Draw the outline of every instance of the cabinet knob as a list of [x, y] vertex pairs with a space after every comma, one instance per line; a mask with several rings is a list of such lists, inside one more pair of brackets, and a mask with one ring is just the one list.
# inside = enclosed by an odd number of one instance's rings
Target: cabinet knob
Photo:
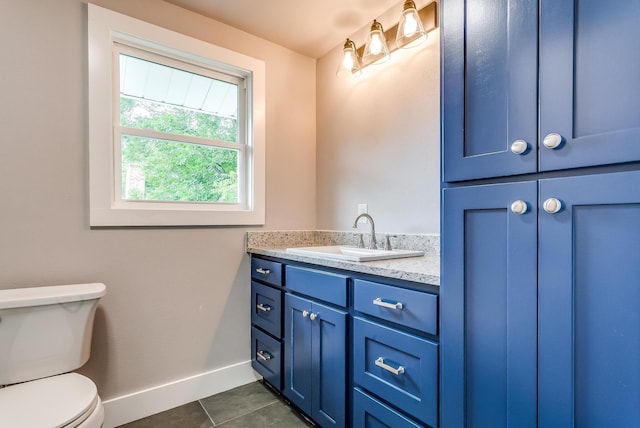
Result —
[[555, 149], [559, 147], [562, 143], [563, 139], [561, 135], [557, 133], [550, 133], [545, 136], [543, 140], [543, 144], [546, 148], [551, 149]]
[[561, 201], [559, 199], [555, 198], [550, 198], [544, 201], [543, 207], [544, 211], [550, 214], [554, 214], [558, 212], [562, 209], [563, 205]]
[[511, 205], [511, 210], [514, 214], [521, 215], [522, 215], [528, 212], [529, 208], [528, 203], [522, 200], [515, 200]]
[[515, 154], [520, 155], [524, 154], [529, 149], [529, 145], [525, 140], [519, 139], [517, 140], [516, 140], [512, 143], [510, 148], [511, 152]]
[[305, 318], [309, 316], [309, 312], [305, 310], [302, 312], [302, 316]]
[[309, 317], [311, 321], [314, 321], [318, 316], [317, 314], [313, 313], [311, 313]]

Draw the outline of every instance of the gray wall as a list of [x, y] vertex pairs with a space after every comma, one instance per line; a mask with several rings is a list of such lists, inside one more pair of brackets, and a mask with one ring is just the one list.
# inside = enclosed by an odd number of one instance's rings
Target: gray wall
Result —
[[[0, 64], [0, 123], [2, 131], [0, 165], [0, 288], [7, 288], [98, 281], [107, 284], [107, 295], [101, 302], [97, 316], [92, 358], [82, 371], [94, 379], [104, 400], [250, 359], [249, 280], [248, 256], [244, 253], [245, 227], [89, 230], [88, 221], [86, 5], [80, 0], [0, 0], [0, 36], [3, 48]], [[315, 225], [315, 61], [255, 37], [158, 0], [98, 0], [96, 4], [266, 61], [267, 97], [267, 229], [312, 229]]]
[[[392, 59], [386, 63], [365, 68], [362, 76], [353, 80], [340, 80], [335, 73], [342, 47], [337, 47], [319, 60], [317, 68], [317, 225], [319, 229], [338, 230], [350, 230], [357, 212], [357, 203], [369, 203], [369, 212], [374, 217], [377, 230], [384, 232], [439, 233], [439, 168], [440, 160], [439, 65], [439, 29], [430, 33], [426, 42], [414, 49], [402, 49], [392, 54]], [[379, 21], [390, 26], [398, 22], [402, 1]], [[344, 34], [361, 45], [365, 43], [367, 27], [354, 35]], [[419, 9], [433, 0], [417, 0], [416, 4]], [[368, 230], [366, 225], [361, 225], [362, 230]]]

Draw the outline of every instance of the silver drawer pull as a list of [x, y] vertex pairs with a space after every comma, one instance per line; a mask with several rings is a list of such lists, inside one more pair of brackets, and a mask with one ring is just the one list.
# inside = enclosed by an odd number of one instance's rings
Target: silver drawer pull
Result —
[[258, 268], [257, 267], [256, 272], [263, 275], [266, 275], [270, 274], [270, 270], [268, 269]]
[[373, 304], [379, 306], [391, 309], [403, 310], [403, 305], [401, 302], [397, 302], [393, 303], [384, 301], [382, 298], [377, 298], [373, 300]]
[[256, 305], [257, 309], [258, 309], [262, 311], [267, 312], [271, 311], [272, 307], [269, 305], [265, 305], [261, 303]]
[[268, 352], [261, 350], [256, 353], [256, 356], [264, 361], [268, 361], [273, 358], [272, 357]]
[[405, 370], [406, 369], [402, 366], [397, 367], [399, 368], [395, 368], [391, 366], [386, 364], [383, 357], [378, 357], [375, 361], [375, 365], [382, 368], [383, 369], [396, 375], [404, 374]]

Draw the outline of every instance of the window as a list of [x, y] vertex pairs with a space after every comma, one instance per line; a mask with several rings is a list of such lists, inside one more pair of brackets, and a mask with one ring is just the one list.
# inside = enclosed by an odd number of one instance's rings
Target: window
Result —
[[92, 226], [234, 225], [264, 224], [264, 62], [89, 4], [89, 126], [90, 168], [90, 222]]

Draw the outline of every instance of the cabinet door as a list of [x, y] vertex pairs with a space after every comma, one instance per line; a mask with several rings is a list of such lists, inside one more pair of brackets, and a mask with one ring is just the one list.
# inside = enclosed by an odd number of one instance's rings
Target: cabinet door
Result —
[[[537, 80], [538, 0], [448, 0], [442, 2], [443, 62], [442, 86], [443, 108], [443, 153], [445, 182], [527, 173], [537, 171]], [[510, 148], [515, 140], [524, 140], [530, 148], [521, 154], [514, 154]]]
[[311, 321], [312, 329], [312, 358], [313, 374], [312, 381], [313, 387], [311, 417], [323, 427], [344, 427], [346, 420], [346, 345], [347, 341], [346, 328], [347, 313], [313, 302]]
[[[441, 309], [441, 426], [447, 428], [468, 426], [491, 427], [536, 427], [536, 370], [537, 264], [536, 255], [537, 221], [537, 182], [516, 183], [446, 189], [443, 198], [443, 227]], [[525, 201], [530, 209], [520, 216], [511, 211], [511, 204], [517, 200]]]
[[562, 201], [564, 208], [554, 215], [541, 210], [539, 220], [539, 421], [540, 427], [638, 427], [640, 417], [640, 171], [546, 180], [540, 182], [540, 202], [553, 197]]
[[[640, 50], [637, 45], [640, 38], [640, 2], [636, 0], [618, 0], [604, 3], [600, 0], [541, 0], [540, 20], [540, 169], [544, 171], [566, 168], [640, 160]], [[545, 135], [556, 133], [562, 136], [564, 143], [556, 149], [547, 149], [542, 145]]]
[[285, 353], [284, 360], [284, 383], [283, 392], [288, 399], [309, 415], [311, 415], [312, 379], [312, 371], [314, 367], [312, 357], [312, 327], [309, 317], [312, 311], [312, 305], [311, 301], [289, 294], [285, 294], [285, 321], [284, 344]]
[[346, 422], [346, 350], [347, 336], [346, 331], [347, 313], [288, 293], [285, 296], [285, 323], [284, 346], [285, 352], [284, 363], [285, 373], [283, 394], [323, 427], [344, 427]]

